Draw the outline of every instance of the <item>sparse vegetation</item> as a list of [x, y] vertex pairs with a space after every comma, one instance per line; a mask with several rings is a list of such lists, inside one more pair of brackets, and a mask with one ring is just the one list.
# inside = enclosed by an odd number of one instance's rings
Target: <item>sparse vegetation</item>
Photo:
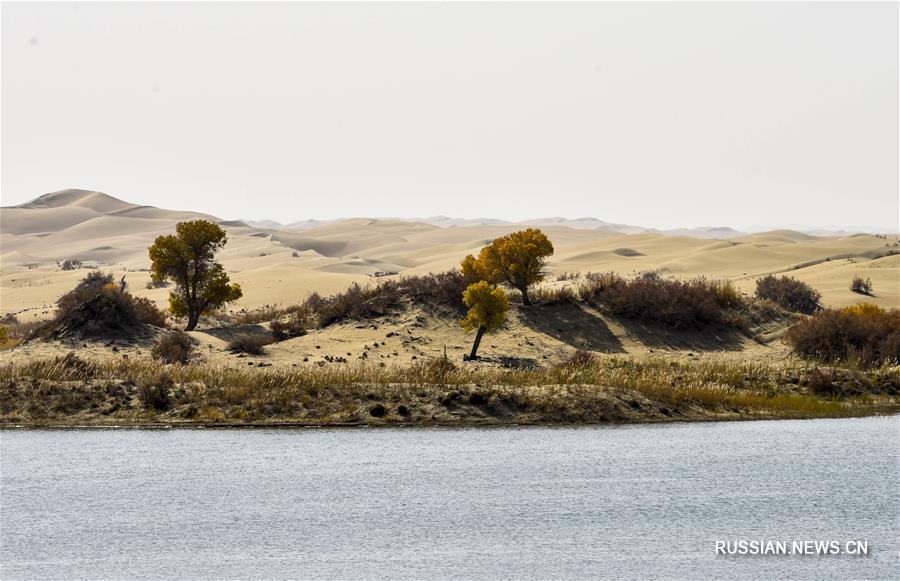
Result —
[[265, 353], [264, 347], [274, 342], [274, 338], [270, 336], [262, 334], [243, 334], [236, 337], [228, 343], [228, 350], [237, 353], [241, 353], [255, 355], [261, 355]]
[[68, 271], [78, 269], [82, 267], [82, 261], [75, 259], [65, 259], [60, 265], [60, 270], [64, 271]]
[[10, 313], [0, 318], [0, 324], [4, 329], [6, 333], [6, 341], [17, 343], [26, 340], [34, 335], [36, 331], [46, 325], [46, 321], [41, 320], [37, 320], [26, 322], [21, 321], [16, 315]]
[[730, 281], [712, 281], [711, 283], [716, 303], [721, 307], [727, 309], [736, 309], [744, 307], [747, 304], [745, 299]]
[[382, 316], [387, 312], [388, 308], [394, 306], [400, 301], [401, 294], [395, 284], [388, 283], [364, 287], [354, 282], [347, 290], [323, 299], [315, 294], [308, 298], [305, 305], [310, 313], [317, 319], [318, 326], [325, 327], [344, 319], [355, 319]]
[[304, 304], [299, 304], [282, 307], [275, 305], [267, 305], [251, 309], [242, 309], [236, 312], [228, 313], [221, 311], [209, 315], [213, 318], [229, 325], [252, 325], [274, 321], [284, 317], [302, 313], [304, 309]]
[[188, 363], [192, 351], [194, 347], [194, 342], [189, 335], [179, 331], [175, 331], [161, 337], [151, 351], [153, 357], [165, 363], [173, 364], [177, 363], [182, 364]]
[[572, 355], [566, 363], [567, 366], [575, 368], [580, 368], [587, 367], [595, 363], [595, 355], [589, 351], [578, 349]]
[[161, 411], [167, 410], [171, 404], [171, 400], [169, 392], [173, 386], [173, 382], [170, 375], [162, 374], [152, 380], [144, 381], [139, 384], [138, 397], [141, 403], [145, 409]]
[[232, 325], [258, 324], [286, 319], [299, 330], [326, 327], [342, 321], [378, 317], [384, 315], [391, 309], [401, 307], [405, 300], [415, 304], [426, 305], [430, 308], [445, 308], [460, 312], [464, 307], [462, 303], [462, 294], [466, 286], [464, 278], [459, 271], [451, 270], [446, 272], [416, 276], [405, 276], [395, 280], [385, 280], [369, 286], [353, 284], [346, 290], [323, 298], [317, 293], [312, 293], [301, 303], [282, 307], [271, 305], [229, 314], [220, 312], [213, 314], [214, 318]]
[[157, 327], [164, 328], [168, 326], [166, 315], [161, 310], [156, 307], [155, 303], [145, 297], [136, 297], [129, 295], [135, 315], [138, 321]]
[[873, 304], [863, 303], [842, 309], [826, 309], [807, 319], [800, 321], [788, 330], [786, 339], [794, 351], [801, 357], [829, 362], [853, 362], [866, 366], [900, 362], [900, 309], [883, 309]]
[[768, 299], [787, 309], [806, 314], [812, 314], [818, 311], [821, 307], [820, 301], [821, 295], [809, 285], [794, 278], [786, 276], [777, 277], [770, 275], [757, 281], [756, 296], [762, 299]]
[[546, 259], [554, 253], [554, 247], [548, 238], [540, 229], [528, 228], [496, 239], [482, 249], [477, 258], [472, 255], [465, 256], [461, 267], [462, 273], [468, 283], [472, 283], [483, 280], [493, 284], [505, 284], [520, 291], [524, 305], [530, 305], [531, 301], [528, 292], [529, 286], [543, 280], [546, 276], [545, 269]]
[[177, 317], [187, 316], [187, 324], [184, 330], [190, 331], [195, 328], [201, 316], [241, 297], [242, 293], [240, 286], [232, 283], [221, 264], [214, 260], [216, 252], [225, 246], [227, 239], [226, 233], [221, 227], [203, 219], [177, 223], [176, 234], [158, 237], [149, 249], [153, 280], [172, 280], [177, 288], [169, 294], [169, 309]]
[[562, 286], [549, 288], [545, 287], [539, 287], [533, 290], [530, 295], [530, 299], [534, 304], [551, 305], [570, 303], [575, 303], [578, 299], [575, 289], [570, 286]]
[[870, 278], [863, 279], [861, 276], [856, 275], [853, 279], [850, 286], [850, 290], [855, 293], [869, 296], [873, 296], [873, 286]]
[[289, 317], [288, 321], [277, 320], [270, 322], [270, 329], [273, 336], [276, 341], [281, 341], [305, 335], [307, 330], [296, 314]]

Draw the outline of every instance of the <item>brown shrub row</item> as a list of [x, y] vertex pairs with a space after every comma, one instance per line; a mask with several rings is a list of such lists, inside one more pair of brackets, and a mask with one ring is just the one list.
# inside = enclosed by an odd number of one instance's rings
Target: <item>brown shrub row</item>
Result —
[[900, 309], [886, 310], [866, 303], [838, 310], [826, 309], [809, 318], [799, 322], [788, 330], [786, 339], [796, 353], [801, 357], [831, 362], [847, 362], [854, 361], [865, 366], [876, 364], [900, 362]]
[[711, 281], [700, 277], [686, 281], [663, 279], [653, 273], [630, 281], [614, 273], [601, 274], [590, 274], [579, 290], [580, 299], [613, 315], [642, 320], [659, 322], [678, 328], [697, 327], [707, 324], [724, 324], [730, 321], [726, 316], [725, 310], [741, 307], [744, 303], [743, 299], [730, 283]]

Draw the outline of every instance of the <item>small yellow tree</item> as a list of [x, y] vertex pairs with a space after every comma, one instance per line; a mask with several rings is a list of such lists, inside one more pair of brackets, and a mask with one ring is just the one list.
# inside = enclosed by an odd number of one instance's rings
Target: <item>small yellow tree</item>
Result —
[[465, 360], [476, 360], [478, 348], [484, 334], [497, 328], [503, 324], [508, 310], [508, 302], [506, 294], [502, 289], [494, 286], [483, 280], [468, 286], [463, 295], [463, 302], [469, 309], [466, 318], [459, 322], [467, 333], [474, 330], [476, 334], [471, 352]]
[[152, 262], [151, 273], [154, 280], [171, 279], [177, 288], [169, 294], [170, 310], [175, 316], [187, 316], [186, 332], [196, 328], [200, 316], [229, 302], [239, 299], [243, 295], [240, 286], [232, 283], [221, 264], [215, 261], [215, 253], [225, 245], [227, 238], [225, 231], [218, 225], [205, 220], [194, 220], [176, 224], [176, 235], [159, 236], [148, 250]]
[[477, 258], [471, 255], [466, 256], [461, 265], [462, 274], [471, 282], [482, 280], [495, 284], [505, 283], [521, 292], [524, 306], [531, 304], [528, 294], [528, 286], [544, 279], [546, 260], [554, 251], [551, 241], [539, 228], [529, 228], [496, 239], [489, 245], [483, 248]]

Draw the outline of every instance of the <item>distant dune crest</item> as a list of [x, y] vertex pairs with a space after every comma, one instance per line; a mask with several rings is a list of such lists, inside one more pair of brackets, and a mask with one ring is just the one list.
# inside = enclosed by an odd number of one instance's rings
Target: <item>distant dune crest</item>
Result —
[[551, 274], [616, 271], [626, 276], [653, 270], [676, 277], [704, 276], [731, 279], [750, 291], [755, 277], [771, 273], [791, 273], [821, 290], [828, 304], [852, 304], [859, 298], [847, 288], [854, 275], [873, 278], [877, 297], [868, 299], [887, 306], [897, 304], [897, 270], [900, 259], [895, 237], [860, 234], [824, 237], [787, 229], [749, 234], [723, 227], [662, 231], [606, 222], [591, 217], [575, 218], [551, 217], [515, 223], [496, 219], [473, 220], [436, 216], [418, 220], [391, 218], [350, 218], [330, 221], [310, 220], [281, 225], [274, 221], [224, 220], [210, 214], [166, 209], [131, 203], [100, 192], [71, 189], [43, 195], [23, 205], [0, 208], [0, 259], [3, 269], [3, 313], [30, 308], [41, 310], [69, 289], [83, 272], [59, 270], [64, 259], [124, 274], [131, 288], [165, 304], [167, 289], [143, 289], [149, 281], [147, 249], [157, 236], [171, 234], [179, 221], [201, 218], [220, 223], [229, 235], [221, 260], [232, 278], [245, 289], [240, 307], [296, 303], [312, 291], [324, 295], [342, 290], [354, 282], [367, 283], [387, 274], [413, 275], [446, 271], [494, 239], [531, 224], [546, 231], [556, 250], [548, 264]]
[[[746, 233], [727, 227], [682, 228], [673, 230], [661, 230], [632, 225], [612, 223], [589, 217], [572, 219], [562, 217], [538, 218], [515, 222], [501, 219], [481, 218], [468, 219], [443, 216], [434, 216], [425, 218], [395, 219], [410, 222], [418, 222], [444, 228], [476, 226], [523, 227], [541, 227], [556, 226], [582, 230], [593, 230], [615, 234], [635, 234], [649, 232], [670, 235], [681, 235], [707, 239], [721, 239], [739, 236]], [[242, 220], [253, 227], [273, 229], [306, 229], [315, 228], [323, 225], [341, 222], [343, 220], [332, 220], [328, 221], [310, 220], [282, 224], [274, 220], [267, 219], [258, 221]]]
[[[77, 189], [67, 189], [44, 194], [28, 202], [15, 206], [3, 207], [4, 214], [17, 209], [40, 210], [58, 208], [83, 208], [100, 214], [151, 219], [182, 219], [203, 218], [228, 225], [239, 225], [268, 230], [307, 230], [362, 219], [352, 218], [329, 220], [310, 219], [286, 223], [270, 219], [257, 220], [241, 219], [226, 221], [209, 214], [186, 211], [167, 210], [152, 206], [134, 204], [101, 192]], [[523, 227], [531, 226], [542, 227], [556, 226], [580, 230], [593, 230], [615, 234], [655, 233], [672, 236], [686, 236], [704, 239], [729, 239], [750, 234], [727, 226], [684, 228], [663, 230], [633, 225], [608, 222], [591, 217], [572, 218], [558, 217], [548, 217], [517, 221], [489, 218], [466, 219], [439, 215], [423, 218], [367, 218], [381, 222], [420, 223], [445, 228], [474, 226]], [[817, 229], [811, 232], [780, 229], [768, 231], [772, 235], [784, 235], [790, 238], [805, 235], [811, 238], [817, 236], [846, 236], [857, 232], [849, 230], [837, 230]], [[9, 232], [18, 234], [55, 231], [46, 218], [42, 220], [36, 215], [30, 213], [28, 221], [36, 221], [35, 228], [14, 227], [5, 220], [2, 226], [13, 228]], [[59, 211], [55, 215], [60, 224], [74, 224], [89, 218], [90, 214], [72, 212], [70, 217]], [[23, 218], [18, 213], [15, 218]]]

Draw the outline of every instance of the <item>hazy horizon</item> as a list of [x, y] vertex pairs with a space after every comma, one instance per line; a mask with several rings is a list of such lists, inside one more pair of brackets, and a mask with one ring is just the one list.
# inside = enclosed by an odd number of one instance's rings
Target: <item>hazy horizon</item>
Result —
[[[205, 209], [174, 207], [162, 209], [173, 210], [188, 210], [211, 215], [224, 220], [245, 220], [256, 224], [272, 222], [284, 227], [304, 222], [313, 222], [330, 223], [344, 220], [365, 219], [418, 221], [437, 221], [444, 219], [451, 221], [468, 221], [476, 223], [480, 220], [494, 222], [505, 222], [511, 224], [527, 223], [539, 220], [556, 219], [570, 221], [600, 219], [594, 216], [534, 216], [521, 220], [509, 220], [488, 216], [480, 216], [465, 218], [458, 216], [435, 215], [429, 216], [348, 215], [335, 218], [324, 218], [310, 217], [294, 221], [279, 221], [272, 218], [250, 218], [239, 216], [220, 216], [212, 209]], [[900, 234], [900, 230], [894, 230], [863, 225], [843, 225], [833, 224], [819, 225], [797, 224], [763, 224], [748, 226], [737, 230], [741, 232], [754, 233], [782, 229], [798, 230], [802, 232], [837, 232], [841, 231], [880, 234]], [[632, 226], [663, 231], [712, 229], [717, 228], [734, 228], [727, 224], [710, 224], [699, 226], [676, 226], [669, 228], [658, 228], [641, 224], [610, 223], [613, 225]], [[111, 194], [107, 192], [98, 192], [138, 206], [144, 206], [141, 201]], [[93, 191], [82, 188], [69, 188], [47, 194], [53, 194], [70, 190]], [[46, 194], [42, 194], [22, 203], [31, 202]], [[1, 207], [17, 207], [18, 205]]]
[[9, 207], [64, 188], [97, 190], [136, 203], [210, 213], [226, 219], [294, 221], [354, 217], [530, 219], [555, 216], [584, 217], [657, 229], [727, 226], [750, 232], [770, 226], [898, 232], [898, 6], [894, 3], [665, 3], [480, 4], [157, 3], [135, 4], [2, 3], [2, 205]]

